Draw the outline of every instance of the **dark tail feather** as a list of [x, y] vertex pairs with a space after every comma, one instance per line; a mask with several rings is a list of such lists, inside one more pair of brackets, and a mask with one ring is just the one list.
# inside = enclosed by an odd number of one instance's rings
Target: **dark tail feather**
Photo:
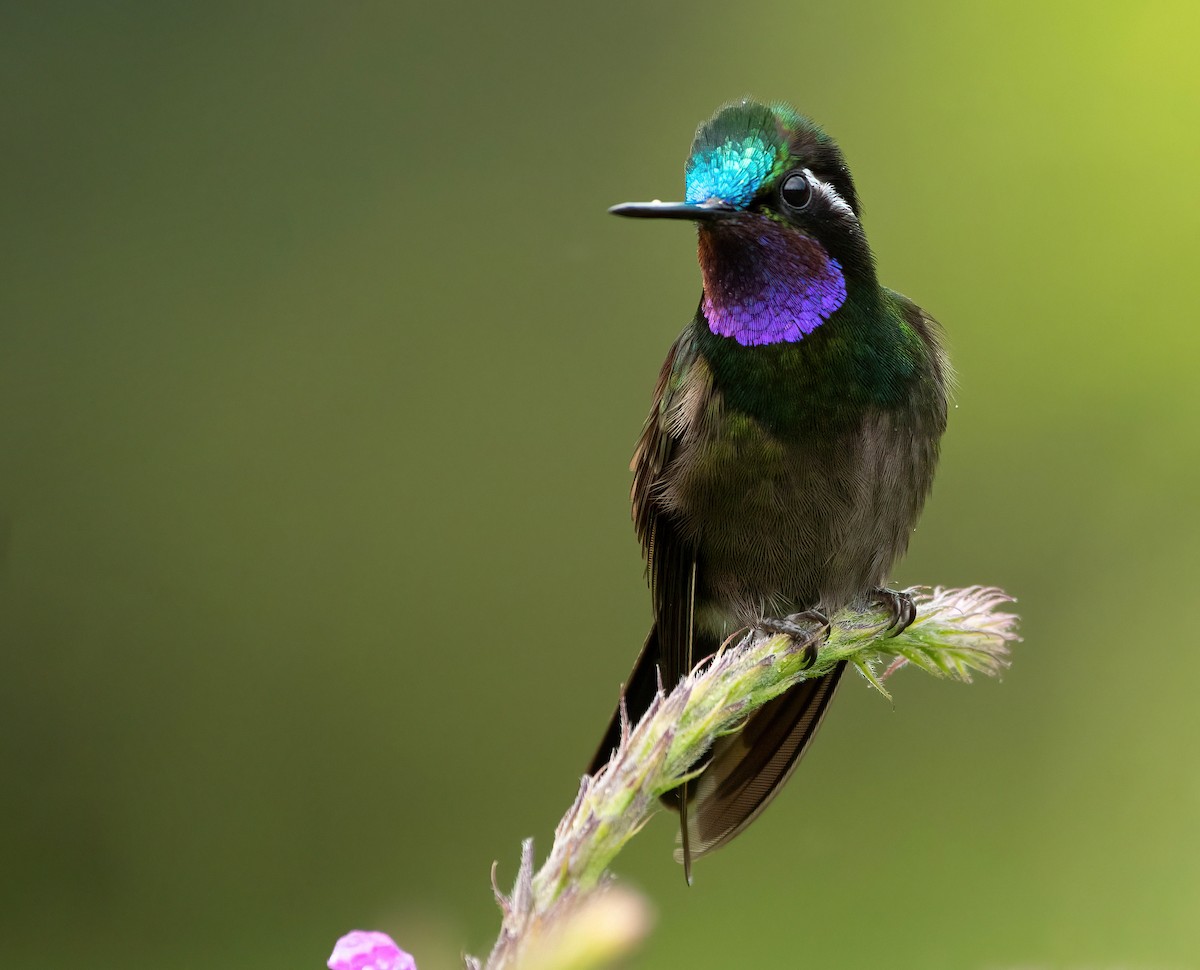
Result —
[[[825, 676], [798, 685], [756, 711], [738, 733], [719, 739], [713, 746], [710, 763], [698, 780], [692, 783], [691, 813], [685, 845], [691, 858], [699, 858], [732, 840], [763, 811], [789, 778], [818, 729], [845, 669], [845, 661]], [[677, 861], [685, 859], [684, 850], [676, 850]]]
[[[660, 665], [663, 661], [659, 645], [658, 626], [653, 625], [626, 683], [622, 695], [627, 715], [631, 724], [636, 724], [651, 706], [660, 684]], [[682, 848], [679, 854], [685, 868], [685, 876], [690, 885], [691, 879], [691, 854], [689, 850], [691, 789], [696, 783], [690, 782], [661, 796], [663, 804], [680, 814]], [[588, 768], [588, 773], [593, 775], [607, 764], [621, 740], [621, 708], [618, 706]], [[680, 674], [664, 670], [661, 675], [664, 688], [669, 691], [679, 679]], [[713, 652], [714, 646], [706, 652]]]
[[[624, 686], [622, 695], [630, 723], [635, 724], [645, 713], [653, 701], [658, 688], [659, 678], [658, 668], [660, 656], [656, 626], [652, 626], [642, 649]], [[618, 705], [604, 736], [595, 753], [588, 769], [588, 773], [594, 775], [608, 762], [621, 741], [621, 709]]]

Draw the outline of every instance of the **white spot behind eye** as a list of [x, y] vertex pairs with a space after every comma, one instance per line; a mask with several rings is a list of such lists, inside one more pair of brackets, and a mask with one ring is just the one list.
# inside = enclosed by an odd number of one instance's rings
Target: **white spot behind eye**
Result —
[[830, 207], [848, 219], [857, 223], [857, 217], [849, 204], [844, 200], [833, 186], [813, 174], [811, 170], [805, 169], [804, 172], [816, 192], [820, 194]]

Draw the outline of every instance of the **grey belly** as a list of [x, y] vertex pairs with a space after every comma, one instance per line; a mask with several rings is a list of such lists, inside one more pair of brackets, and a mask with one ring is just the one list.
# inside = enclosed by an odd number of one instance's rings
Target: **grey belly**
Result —
[[883, 584], [896, 559], [904, 552], [927, 492], [937, 445], [899, 414], [877, 413], [866, 416], [858, 428], [833, 440], [780, 442], [752, 423], [740, 421], [734, 434], [717, 425], [691, 436], [664, 474], [660, 496], [698, 551], [697, 625], [720, 635], [765, 616], [778, 617], [814, 607], [830, 612], [865, 601], [871, 590]]

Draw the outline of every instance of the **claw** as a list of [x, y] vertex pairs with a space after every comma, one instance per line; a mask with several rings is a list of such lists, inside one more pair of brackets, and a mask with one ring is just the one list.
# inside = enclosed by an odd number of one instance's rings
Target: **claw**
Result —
[[889, 613], [889, 620], [886, 629], [890, 637], [895, 637], [902, 633], [915, 621], [917, 614], [916, 606], [910, 594], [883, 588], [875, 590], [872, 606], [881, 606]]
[[[831, 629], [829, 619], [820, 611], [813, 609], [790, 615], [784, 618], [760, 618], [755, 627], [766, 634], [785, 634], [794, 642], [805, 642], [803, 670], [815, 665], [819, 651], [818, 643], [823, 643], [829, 639]], [[812, 624], [819, 626], [820, 635], [817, 639], [813, 637]]]

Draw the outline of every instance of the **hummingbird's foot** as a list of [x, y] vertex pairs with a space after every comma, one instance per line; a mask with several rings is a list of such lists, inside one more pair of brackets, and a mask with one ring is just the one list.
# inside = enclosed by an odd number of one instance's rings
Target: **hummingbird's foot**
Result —
[[889, 637], [894, 637], [905, 631], [916, 619], [917, 611], [911, 595], [905, 592], [900, 592], [885, 588], [878, 588], [874, 592], [871, 602], [872, 607], [881, 607], [890, 614], [887, 629]]
[[[810, 667], [816, 662], [819, 650], [819, 644], [827, 641], [830, 635], [830, 622], [827, 616], [818, 610], [812, 609], [803, 612], [792, 614], [783, 618], [760, 618], [755, 624], [755, 628], [762, 633], [770, 635], [784, 634], [797, 643], [805, 643], [803, 669]], [[813, 629], [814, 624], [818, 629]]]

